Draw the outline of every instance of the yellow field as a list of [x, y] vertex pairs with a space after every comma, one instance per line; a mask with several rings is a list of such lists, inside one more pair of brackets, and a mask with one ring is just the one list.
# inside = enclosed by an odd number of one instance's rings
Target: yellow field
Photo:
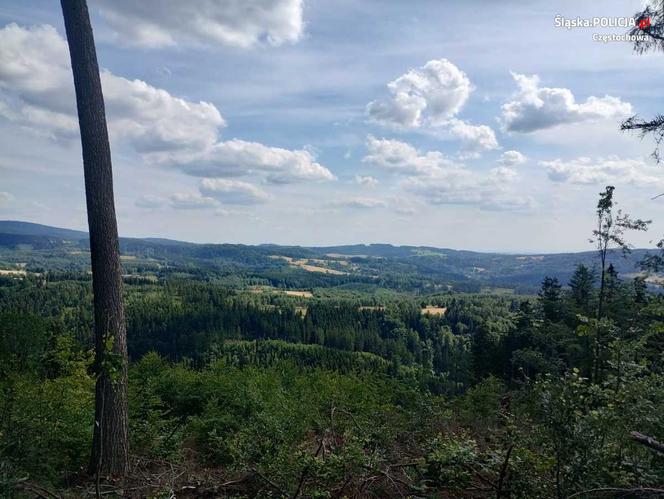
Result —
[[268, 286], [251, 286], [246, 289], [248, 292], [256, 294], [265, 293], [281, 293], [290, 296], [304, 298], [313, 298], [314, 294], [310, 291], [302, 290], [285, 290]]
[[446, 307], [431, 306], [427, 306], [421, 309], [421, 313], [425, 315], [442, 316], [444, 315], [446, 311]]
[[[270, 258], [284, 260], [292, 266], [300, 268], [309, 272], [314, 272], [335, 275], [347, 275], [347, 273], [338, 270], [320, 266], [328, 264], [328, 260], [314, 259], [295, 259], [291, 257], [276, 255], [271, 255]], [[311, 265], [312, 262], [318, 265]]]
[[306, 264], [302, 264], [300, 265], [296, 265], [303, 269], [310, 272], [315, 272], [336, 275], [345, 275], [348, 273], [323, 267], [314, 266]]
[[15, 276], [23, 277], [27, 275], [27, 272], [23, 270], [8, 270], [0, 269], [0, 275]]
[[313, 293], [309, 291], [300, 291], [290, 290], [286, 290], [282, 292], [289, 296], [293, 296], [307, 298], [313, 298]]

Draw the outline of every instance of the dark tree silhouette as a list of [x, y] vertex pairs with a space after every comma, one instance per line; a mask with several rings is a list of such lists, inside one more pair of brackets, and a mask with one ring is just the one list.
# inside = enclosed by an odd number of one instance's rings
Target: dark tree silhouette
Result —
[[538, 296], [545, 320], [552, 322], [558, 322], [561, 318], [562, 305], [561, 294], [561, 286], [557, 278], [547, 277], [543, 280]]
[[[569, 284], [571, 294], [577, 313], [579, 312], [584, 316], [590, 316], [592, 312], [591, 305], [596, 277], [595, 272], [582, 264], [579, 264], [571, 278]], [[591, 348], [590, 336], [584, 335], [583, 347], [586, 359], [585, 374], [590, 376], [593, 371], [593, 352]]]
[[591, 310], [591, 302], [594, 284], [596, 277], [594, 271], [582, 264], [579, 264], [576, 269], [570, 280], [569, 285], [574, 303], [581, 313], [585, 315], [589, 315]]
[[86, 0], [61, 0], [74, 80], [82, 147], [93, 281], [95, 324], [95, 368], [96, 374], [95, 417], [90, 472], [98, 475], [124, 475], [127, 469], [128, 449], [127, 383], [127, 351], [125, 318], [122, 297], [122, 283], [117, 226], [114, 203], [111, 156], [100, 77], [92, 30]]
[[[634, 49], [637, 53], [642, 54], [651, 51], [664, 50], [664, 0], [653, 0], [644, 9], [634, 14], [636, 25], [630, 30], [629, 34], [635, 37]], [[621, 125], [621, 130], [636, 131], [642, 137], [653, 136], [656, 145], [652, 155], [658, 163], [662, 160], [659, 149], [664, 139], [664, 115], [660, 114], [649, 120], [644, 120], [635, 115], [624, 121]]]
[[652, 155], [656, 162], [660, 163], [662, 159], [659, 148], [664, 138], [664, 115], [656, 115], [652, 120], [644, 120], [635, 115], [630, 117], [621, 123], [621, 131], [636, 131], [641, 138], [652, 135], [655, 142], [655, 148]]
[[600, 262], [600, 284], [596, 314], [597, 321], [594, 358], [594, 380], [599, 381], [601, 366], [600, 358], [602, 339], [602, 330], [600, 324], [601, 319], [605, 317], [605, 307], [607, 276], [607, 260], [609, 252], [612, 248], [620, 249], [624, 257], [631, 252], [631, 245], [625, 240], [624, 235], [626, 231], [646, 231], [651, 221], [644, 221], [640, 219], [634, 219], [620, 210], [614, 213], [616, 203], [613, 198], [615, 186], [607, 186], [604, 191], [599, 194], [600, 198], [597, 207], [597, 227], [593, 232], [593, 237], [590, 241], [596, 245]]
[[652, 50], [664, 50], [664, 0], [651, 0], [643, 9], [634, 14], [635, 22], [635, 26], [630, 30], [629, 34], [635, 37], [634, 48], [637, 53], [642, 54]]

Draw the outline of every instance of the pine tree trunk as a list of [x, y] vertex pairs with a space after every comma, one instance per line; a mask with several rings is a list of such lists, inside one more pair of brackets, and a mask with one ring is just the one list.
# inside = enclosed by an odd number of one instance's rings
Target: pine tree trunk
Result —
[[601, 335], [602, 333], [600, 324], [604, 311], [605, 280], [606, 256], [607, 251], [606, 247], [602, 249], [601, 256], [601, 272], [600, 287], [598, 299], [596, 331], [595, 346], [595, 363], [593, 377], [592, 381], [599, 384], [601, 372]]
[[82, 146], [93, 282], [95, 322], [95, 369], [96, 373], [95, 416], [92, 451], [89, 471], [98, 475], [124, 475], [127, 469], [128, 457], [127, 370], [126, 326], [122, 298], [122, 280], [117, 226], [114, 203], [111, 156], [100, 77], [91, 25], [86, 0], [61, 0], [73, 72]]

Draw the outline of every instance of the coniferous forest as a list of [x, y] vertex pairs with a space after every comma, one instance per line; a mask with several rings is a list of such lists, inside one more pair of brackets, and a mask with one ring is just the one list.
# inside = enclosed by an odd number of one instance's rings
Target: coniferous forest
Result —
[[[601, 241], [612, 234], [600, 230], [597, 265], [578, 265], [567, 283], [545, 276], [537, 294], [440, 292], [427, 294], [386, 290], [384, 295], [329, 287], [293, 295], [280, 288], [233, 287], [190, 276], [143, 280], [132, 274], [124, 284], [129, 361], [129, 404], [130, 468], [126, 482], [92, 482], [85, 479], [94, 407], [92, 286], [88, 274], [49, 272], [4, 277], [0, 289], [2, 493], [10, 496], [111, 494], [139, 497], [303, 496], [584, 497], [613, 490], [632, 498], [660, 494], [664, 473], [663, 443], [664, 379], [663, 365], [664, 295], [641, 277], [623, 278], [611, 264], [601, 269]], [[655, 252], [641, 266], [652, 272], [658, 271], [661, 257]]]
[[[323, 2], [315, 0], [89, 0], [4, 2], [0, 12], [0, 499], [147, 498], [469, 498], [487, 499], [664, 498], [664, 242], [661, 231], [663, 117], [650, 109], [661, 102], [664, 1], [632, 2], [632, 17], [622, 2], [549, 2], [435, 2]], [[76, 230], [20, 221], [29, 219], [87, 230]]]

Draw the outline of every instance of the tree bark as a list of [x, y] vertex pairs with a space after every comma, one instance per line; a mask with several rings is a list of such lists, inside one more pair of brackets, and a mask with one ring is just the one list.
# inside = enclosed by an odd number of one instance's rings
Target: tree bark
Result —
[[122, 279], [117, 226], [114, 203], [111, 156], [99, 70], [86, 0], [61, 0], [73, 72], [82, 147], [93, 281], [95, 328], [95, 371], [96, 375], [95, 414], [92, 451], [89, 471], [98, 475], [125, 475], [128, 462], [127, 364], [126, 326], [122, 298]]

